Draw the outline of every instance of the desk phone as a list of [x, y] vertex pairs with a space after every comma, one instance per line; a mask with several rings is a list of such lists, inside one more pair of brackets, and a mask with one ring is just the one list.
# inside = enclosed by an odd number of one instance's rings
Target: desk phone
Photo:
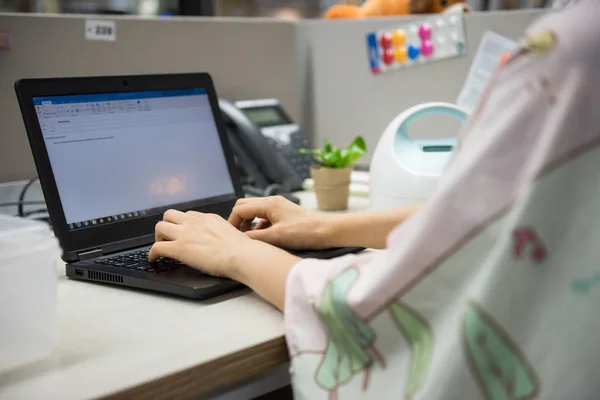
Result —
[[314, 163], [311, 154], [299, 154], [299, 148], [309, 148], [310, 146], [297, 124], [292, 121], [277, 99], [259, 99], [239, 101], [231, 103], [221, 99], [220, 104], [228, 130], [236, 160], [249, 186], [263, 189], [274, 184], [282, 186], [284, 191], [301, 190], [303, 181], [310, 177], [310, 166]]

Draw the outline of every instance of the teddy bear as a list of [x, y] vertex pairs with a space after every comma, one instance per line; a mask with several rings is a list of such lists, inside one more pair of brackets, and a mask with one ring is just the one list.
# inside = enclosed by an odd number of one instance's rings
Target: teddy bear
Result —
[[346, 4], [338, 4], [331, 7], [324, 14], [324, 19], [353, 19], [383, 16], [396, 16], [414, 14], [424, 14], [456, 11], [469, 12], [470, 8], [465, 0], [366, 0], [361, 6]]

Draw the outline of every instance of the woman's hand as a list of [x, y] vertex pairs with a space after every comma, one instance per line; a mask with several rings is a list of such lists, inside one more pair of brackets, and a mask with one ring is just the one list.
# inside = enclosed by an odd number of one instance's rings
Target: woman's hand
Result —
[[[304, 249], [325, 249], [335, 247], [361, 246], [377, 249], [385, 248], [388, 234], [398, 225], [414, 214], [423, 205], [417, 205], [384, 210], [379, 210], [341, 214], [332, 214], [320, 213], [307, 210], [291, 202], [280, 196], [261, 198], [247, 198], [238, 200], [229, 218], [229, 222], [236, 228], [240, 228], [247, 236], [282, 248], [299, 250]], [[256, 218], [260, 219], [255, 228], [251, 228], [252, 222]]]
[[175, 259], [195, 268], [214, 276], [231, 277], [240, 260], [241, 255], [248, 252], [248, 248], [252, 246], [252, 240], [230, 224], [218, 215], [193, 212], [185, 212], [170, 210], [165, 213], [162, 221], [157, 224], [155, 232], [155, 243], [149, 254], [149, 259], [152, 263], [160, 257], [165, 257]]
[[[328, 248], [328, 227], [329, 215], [313, 212], [305, 209], [280, 196], [273, 196], [264, 198], [246, 198], [238, 200], [229, 218], [230, 224], [242, 230], [248, 237], [287, 249], [319, 249]], [[260, 219], [253, 230], [252, 223], [255, 218]]]
[[264, 298], [282, 310], [284, 306], [285, 284], [289, 272], [300, 259], [282, 250], [265, 243], [253, 240], [218, 215], [189, 212], [185, 213], [171, 209], [164, 214], [163, 220], [156, 225], [156, 241], [149, 253], [151, 263], [161, 257], [173, 258], [210, 275], [224, 277], [236, 280], [251, 288]]

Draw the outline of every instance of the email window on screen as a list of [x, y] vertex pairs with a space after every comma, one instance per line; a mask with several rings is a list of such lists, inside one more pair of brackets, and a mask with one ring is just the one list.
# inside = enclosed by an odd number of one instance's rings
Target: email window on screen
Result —
[[234, 190], [207, 94], [204, 89], [177, 90], [42, 97], [33, 98], [66, 218], [69, 223], [118, 214], [134, 210], [155, 209], [170, 205], [233, 194]]

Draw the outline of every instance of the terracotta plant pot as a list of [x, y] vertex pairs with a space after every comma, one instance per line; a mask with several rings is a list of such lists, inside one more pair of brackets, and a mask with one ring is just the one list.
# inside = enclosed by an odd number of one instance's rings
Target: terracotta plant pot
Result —
[[327, 168], [319, 166], [312, 166], [311, 173], [314, 183], [314, 189], [317, 197], [318, 209], [326, 211], [331, 211], [346, 210], [348, 206], [350, 179], [353, 167], [349, 166], [345, 168]]

